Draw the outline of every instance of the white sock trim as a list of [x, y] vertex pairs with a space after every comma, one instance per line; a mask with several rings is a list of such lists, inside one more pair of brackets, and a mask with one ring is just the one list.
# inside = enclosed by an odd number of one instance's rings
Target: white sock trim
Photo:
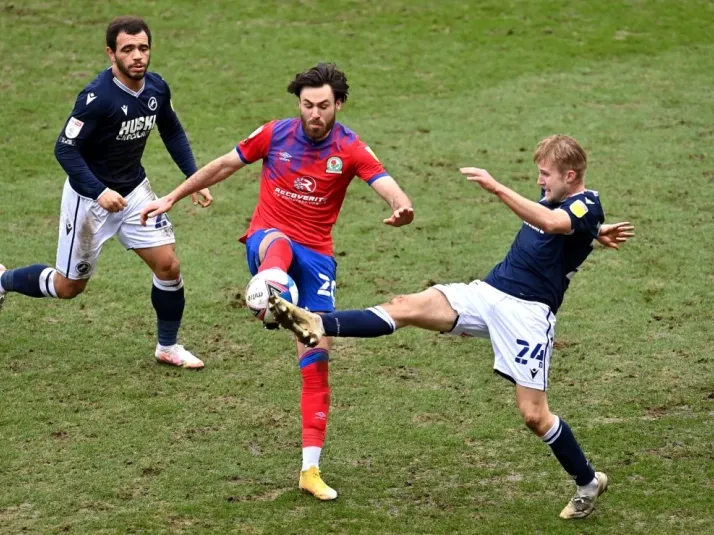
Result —
[[541, 438], [546, 444], [550, 445], [559, 438], [562, 429], [561, 422], [558, 416], [555, 416], [555, 420], [550, 430]]
[[304, 447], [302, 450], [302, 471], [308, 470], [312, 466], [313, 466], [319, 469], [319, 464], [322, 447], [316, 447], [312, 446], [310, 447]]
[[396, 324], [393, 319], [389, 314], [383, 307], [379, 306], [374, 306], [376, 307], [371, 307], [366, 310], [370, 311], [386, 322], [391, 328], [393, 332], [396, 330]]
[[40, 291], [44, 296], [49, 297], [57, 298], [57, 296], [54, 284], [54, 275], [57, 271], [53, 268], [48, 267], [43, 270], [40, 275], [39, 280]]
[[591, 482], [587, 484], [582, 486], [578, 486], [578, 494], [582, 495], [597, 496], [599, 481], [596, 475]]
[[171, 292], [178, 291], [184, 287], [183, 280], [180, 274], [178, 279], [174, 280], [163, 281], [157, 278], [156, 275], [153, 275], [153, 285], [158, 289]]

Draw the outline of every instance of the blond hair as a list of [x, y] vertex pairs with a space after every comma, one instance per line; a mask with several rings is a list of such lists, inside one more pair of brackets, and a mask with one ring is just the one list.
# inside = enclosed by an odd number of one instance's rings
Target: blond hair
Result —
[[533, 160], [535, 164], [544, 163], [555, 165], [561, 173], [566, 173], [569, 169], [575, 171], [577, 180], [583, 180], [587, 167], [587, 157], [585, 151], [575, 139], [567, 135], [557, 134], [548, 137], [539, 142], [533, 154]]

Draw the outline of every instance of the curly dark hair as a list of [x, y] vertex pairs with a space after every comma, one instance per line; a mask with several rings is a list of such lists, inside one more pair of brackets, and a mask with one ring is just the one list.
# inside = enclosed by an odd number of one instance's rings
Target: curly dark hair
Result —
[[338, 69], [334, 63], [320, 63], [309, 70], [296, 75], [294, 79], [289, 85], [287, 89], [288, 92], [295, 95], [299, 98], [303, 89], [307, 87], [317, 88], [327, 84], [331, 87], [336, 101], [346, 102], [349, 92], [349, 87], [345, 73]]
[[106, 33], [106, 44], [112, 51], [116, 52], [117, 35], [122, 32], [132, 35], [136, 35], [144, 31], [148, 38], [149, 47], [151, 47], [152, 41], [151, 31], [146, 23], [142, 18], [130, 16], [121, 16], [114, 19], [107, 28]]

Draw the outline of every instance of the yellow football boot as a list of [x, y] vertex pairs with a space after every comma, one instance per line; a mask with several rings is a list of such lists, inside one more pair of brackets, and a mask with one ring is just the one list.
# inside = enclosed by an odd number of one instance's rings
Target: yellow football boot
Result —
[[299, 482], [299, 487], [300, 489], [310, 493], [320, 500], [333, 500], [337, 498], [337, 492], [326, 484], [322, 479], [318, 467], [312, 466], [307, 470], [301, 472]]

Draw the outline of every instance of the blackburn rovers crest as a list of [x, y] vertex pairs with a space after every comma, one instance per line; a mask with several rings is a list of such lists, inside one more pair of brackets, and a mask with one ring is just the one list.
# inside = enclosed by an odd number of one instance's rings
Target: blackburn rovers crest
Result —
[[343, 169], [343, 162], [338, 156], [332, 156], [328, 158], [326, 166], [326, 172], [334, 174], [341, 174]]

